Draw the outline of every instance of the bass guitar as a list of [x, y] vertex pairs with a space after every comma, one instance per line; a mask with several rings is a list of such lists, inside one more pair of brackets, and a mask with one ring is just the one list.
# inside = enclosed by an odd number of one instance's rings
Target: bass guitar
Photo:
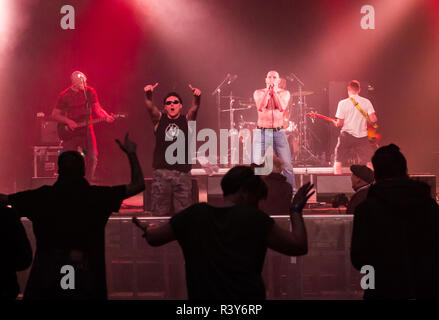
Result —
[[[95, 119], [88, 121], [88, 122], [84, 120], [84, 121], [77, 122], [78, 127], [76, 129], [72, 130], [71, 130], [67, 124], [59, 122], [57, 128], [59, 138], [64, 141], [69, 140], [77, 136], [86, 135], [87, 126], [94, 124], [100, 123], [106, 121], [106, 118], [97, 118], [99, 119]], [[125, 118], [128, 116], [125, 114], [114, 114], [111, 116], [115, 119], [120, 119]]]
[[[367, 122], [367, 130], [369, 143], [373, 146], [377, 147], [379, 142], [381, 138], [381, 134], [377, 131], [377, 126], [372, 124], [372, 123]], [[331, 122], [335, 125], [336, 123], [336, 119], [332, 118], [319, 114], [315, 112], [310, 112], [305, 115], [314, 119], [318, 118]]]

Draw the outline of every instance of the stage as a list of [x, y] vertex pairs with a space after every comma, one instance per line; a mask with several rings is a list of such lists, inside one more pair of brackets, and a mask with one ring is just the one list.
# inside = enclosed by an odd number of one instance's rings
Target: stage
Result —
[[[68, 5], [57, 1], [29, 1], [1, 0], [0, 5], [0, 145], [2, 149], [0, 172], [0, 193], [9, 194], [53, 184], [58, 176], [58, 156], [69, 149], [79, 150], [86, 159], [87, 176], [98, 185], [123, 185], [132, 179], [130, 165], [116, 140], [122, 141], [126, 134], [136, 144], [135, 150], [145, 179], [146, 191], [124, 201], [119, 212], [111, 215], [106, 228], [107, 274], [109, 297], [113, 299], [185, 299], [184, 260], [177, 243], [159, 248], [149, 247], [129, 219], [135, 215], [142, 221], [166, 221], [167, 217], [153, 217], [150, 185], [156, 167], [192, 164], [192, 203], [205, 202], [218, 206], [222, 200], [221, 179], [233, 163], [256, 158], [248, 146], [263, 146], [254, 130], [259, 126], [273, 135], [273, 149], [286, 165], [293, 164], [296, 189], [307, 182], [313, 183], [316, 191], [303, 211], [309, 237], [309, 254], [300, 258], [289, 258], [268, 250], [264, 272], [268, 299], [361, 299], [360, 274], [351, 267], [349, 253], [353, 217], [345, 213], [346, 207], [335, 207], [337, 195], [353, 193], [349, 166], [355, 163], [368, 164], [377, 148], [395, 144], [408, 162], [404, 169], [411, 177], [429, 183], [432, 197], [438, 200], [436, 178], [439, 174], [439, 144], [437, 71], [439, 67], [439, 7], [437, 0], [303, 1], [198, 0], [136, 1], [105, 0], [101, 1], [77, 0]], [[80, 146], [58, 132], [61, 128], [79, 131], [78, 123], [89, 133], [82, 135]], [[289, 228], [289, 217], [286, 212], [272, 217], [285, 228]], [[22, 220], [34, 246], [31, 222]], [[213, 162], [229, 162], [215, 171], [207, 159]], [[334, 175], [333, 163], [338, 170], [340, 162], [345, 166], [340, 175]], [[19, 274], [22, 290], [29, 270]], [[345, 133], [354, 137], [352, 144], [342, 140]], [[93, 134], [86, 130], [92, 120]], [[270, 144], [264, 135], [264, 148]], [[395, 168], [395, 160], [387, 168]]]
[[[327, 211], [313, 210], [306, 210], [304, 217], [309, 239], [309, 253], [302, 257], [288, 257], [271, 250], [267, 251], [263, 274], [267, 292], [267, 299], [285, 300], [296, 299], [361, 299], [362, 293], [360, 286], [361, 274], [350, 265], [349, 253], [352, 224], [352, 216], [343, 214], [343, 210], [329, 209]], [[176, 241], [162, 247], [151, 247], [143, 240], [141, 232], [131, 223], [131, 216], [135, 215], [143, 222], [165, 222], [168, 218], [146, 217], [139, 211], [123, 212], [119, 214], [113, 214], [108, 221], [106, 229], [106, 264], [108, 293], [109, 299], [187, 299], [183, 256]], [[35, 242], [30, 221], [22, 220], [34, 249]], [[18, 273], [21, 292], [24, 288], [30, 269]], [[272, 216], [284, 228], [289, 228], [289, 216]]]
[[[313, 299], [361, 299], [363, 292], [360, 286], [361, 273], [353, 268], [350, 262], [350, 250], [353, 216], [347, 214], [344, 206], [335, 208], [329, 203], [317, 202], [317, 192], [309, 201], [303, 213], [308, 235], [309, 247], [308, 254], [302, 257], [288, 257], [271, 250], [267, 251], [263, 274], [267, 292], [267, 299], [280, 300]], [[141, 232], [130, 221], [134, 215], [143, 223], [153, 222], [158, 223], [166, 222], [170, 217], [154, 217], [151, 211], [145, 210], [144, 200], [148, 198], [148, 189], [145, 192], [127, 199], [123, 203], [119, 213], [113, 213], [106, 226], [106, 259], [108, 294], [110, 299], [128, 299], [132, 300], [151, 299], [186, 299], [184, 261], [181, 250], [176, 242], [157, 248], [149, 246], [141, 236]], [[192, 169], [192, 174], [197, 193], [195, 198], [200, 202], [218, 201], [220, 189], [218, 183], [229, 168], [222, 168], [217, 172], [209, 176], [203, 169]], [[319, 191], [319, 177], [334, 177], [331, 167], [311, 167], [307, 168], [294, 168], [297, 185], [309, 181], [316, 183], [315, 190]], [[288, 212], [282, 215], [272, 215], [276, 222], [286, 229], [290, 228]], [[23, 223], [33, 247], [35, 250], [35, 241], [30, 220], [23, 219]], [[18, 273], [21, 291], [23, 290], [30, 269]], [[344, 176], [346, 184], [350, 181], [349, 168], [344, 168]], [[151, 178], [146, 178], [147, 189]]]

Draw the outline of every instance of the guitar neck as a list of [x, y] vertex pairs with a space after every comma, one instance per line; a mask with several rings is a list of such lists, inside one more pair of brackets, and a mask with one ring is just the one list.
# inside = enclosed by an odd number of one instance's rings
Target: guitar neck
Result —
[[331, 122], [335, 122], [336, 120], [332, 118], [325, 116], [315, 113], [311, 115], [311, 116], [320, 118]]
[[83, 121], [79, 123], [78, 122], [78, 127], [84, 127], [88, 125], [91, 125], [97, 123], [102, 122], [106, 120], [106, 118], [101, 118], [97, 119], [91, 120], [87, 122], [88, 121]]
[[335, 120], [335, 119], [325, 116], [321, 115], [317, 115], [317, 117], [318, 117], [325, 120], [332, 122], [336, 121]]

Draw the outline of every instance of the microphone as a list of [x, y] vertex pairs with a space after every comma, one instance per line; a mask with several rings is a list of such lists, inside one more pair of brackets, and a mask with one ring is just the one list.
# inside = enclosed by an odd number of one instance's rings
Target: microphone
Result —
[[82, 74], [78, 74], [78, 78], [81, 79], [82, 82], [85, 87], [85, 76]]
[[229, 85], [237, 79], [238, 75], [232, 75], [234, 76], [230, 76], [228, 81], [227, 84], [228, 85]]

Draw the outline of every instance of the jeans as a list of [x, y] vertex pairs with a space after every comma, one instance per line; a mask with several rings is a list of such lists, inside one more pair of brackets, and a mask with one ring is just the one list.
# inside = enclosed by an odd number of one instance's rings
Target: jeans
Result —
[[[253, 148], [256, 153], [259, 147], [261, 152], [261, 156], [264, 157], [266, 150], [271, 146], [276, 156], [283, 160], [284, 164], [284, 168], [282, 173], [286, 178], [287, 182], [291, 184], [294, 194], [295, 192], [295, 185], [293, 168], [290, 148], [286, 134], [284, 129], [278, 130], [267, 129], [261, 128], [263, 129], [256, 129], [253, 135]], [[255, 132], [256, 130], [260, 130], [260, 135]]]

